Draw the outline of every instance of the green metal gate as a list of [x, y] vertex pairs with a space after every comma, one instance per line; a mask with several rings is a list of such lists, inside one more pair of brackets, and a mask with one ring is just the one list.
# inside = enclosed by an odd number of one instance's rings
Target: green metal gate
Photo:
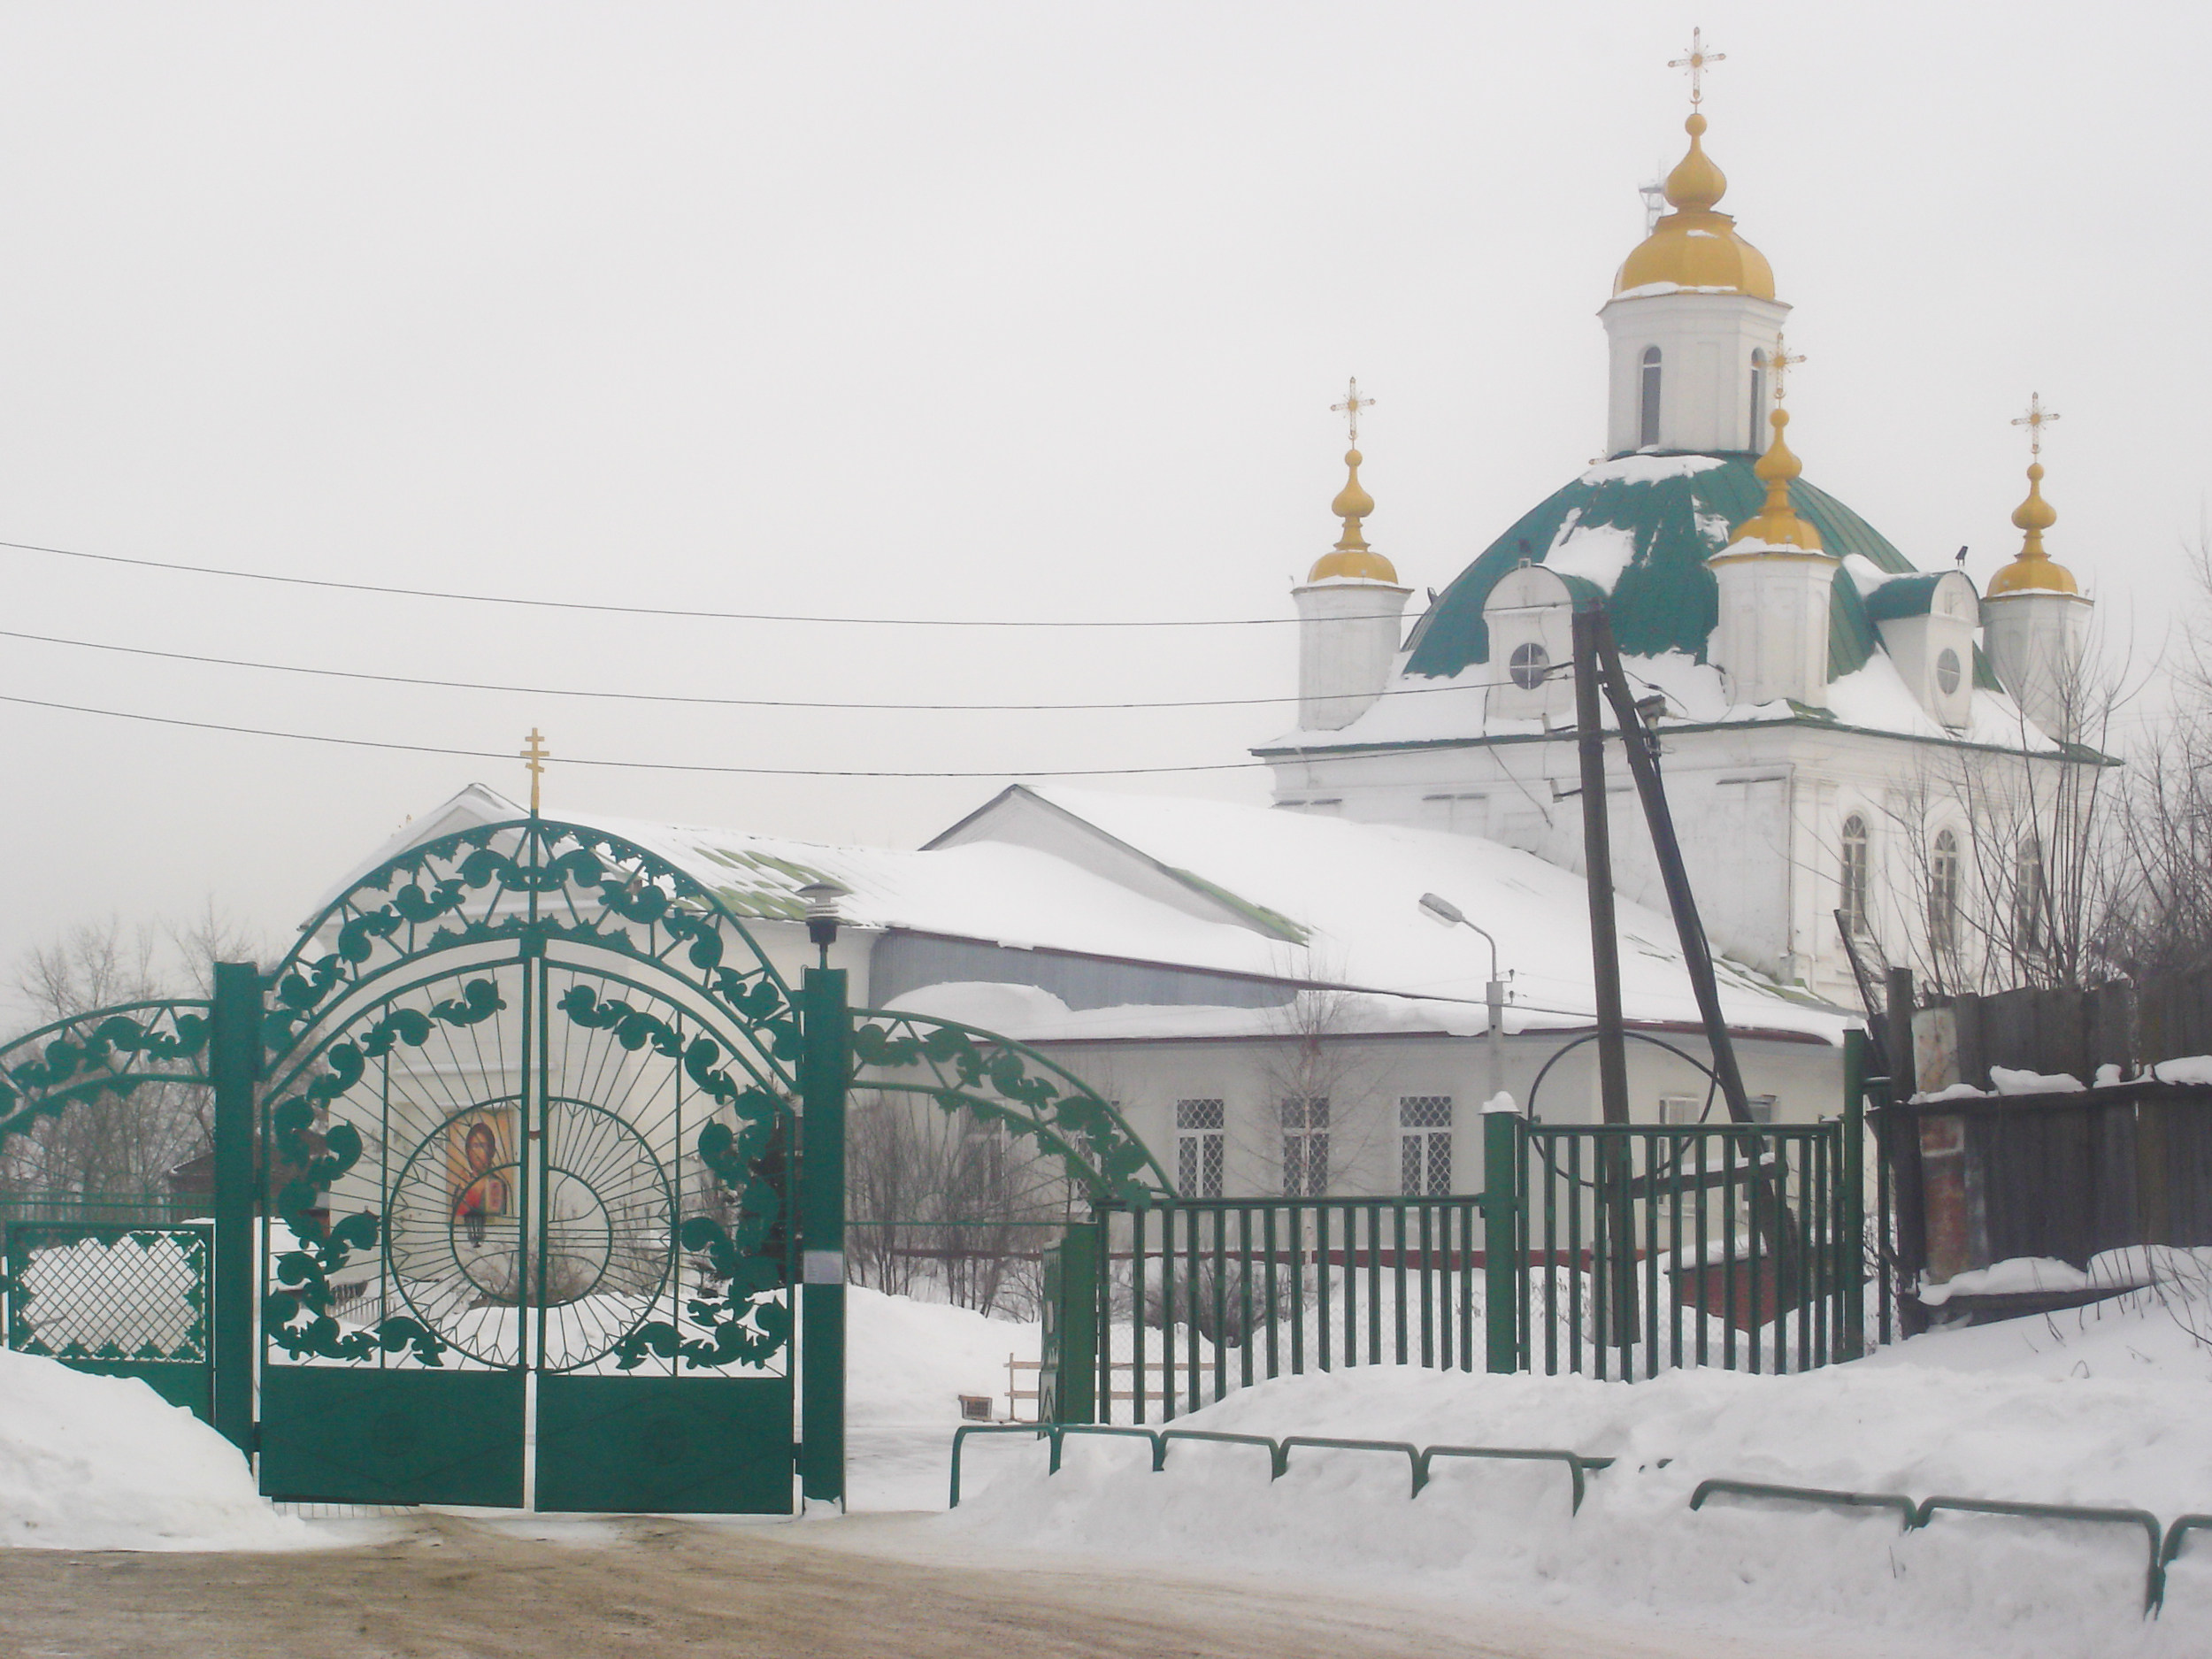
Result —
[[685, 875], [642, 849], [588, 831], [528, 819], [412, 848], [332, 907], [273, 980], [273, 1003], [264, 1024], [263, 1157], [273, 1191], [262, 1245], [261, 1484], [270, 1496], [357, 1503], [435, 1502], [546, 1509], [789, 1512], [798, 1445], [795, 1192], [800, 1028], [794, 1000], [741, 927]]
[[12, 1351], [50, 1357], [85, 1373], [141, 1379], [168, 1402], [211, 1421], [211, 1245], [207, 1229], [189, 1226], [137, 1227], [75, 1224], [12, 1223], [5, 1227], [6, 1346]]
[[[213, 1134], [210, 1228], [80, 1227], [65, 1257], [28, 1233], [14, 1305], [24, 1340], [92, 1369], [130, 1367], [190, 1403], [258, 1464], [263, 1492], [297, 1502], [776, 1513], [844, 1496], [844, 1110], [850, 1087], [918, 1096], [1049, 1152], [1092, 1202], [1171, 1198], [1161, 1169], [1110, 1102], [1042, 1056], [993, 1033], [916, 1014], [849, 1009], [841, 972], [810, 967], [795, 992], [715, 893], [654, 852], [596, 830], [533, 817], [420, 843], [355, 880], [271, 974], [247, 964], [214, 964], [212, 995], [88, 1010], [0, 1046], [0, 1147], [84, 1115], [204, 1107]], [[188, 1334], [96, 1325], [111, 1280], [167, 1251], [185, 1251], [198, 1279]], [[826, 946], [835, 923], [810, 917], [810, 933]], [[63, 1271], [90, 1249], [99, 1272]]]

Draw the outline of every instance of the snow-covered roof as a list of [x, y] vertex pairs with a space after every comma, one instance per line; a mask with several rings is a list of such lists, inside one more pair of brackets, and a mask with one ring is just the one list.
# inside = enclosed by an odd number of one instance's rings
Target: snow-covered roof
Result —
[[[713, 888], [738, 916], [794, 924], [804, 914], [798, 889], [826, 878], [851, 889], [840, 909], [849, 929], [907, 932], [1233, 975], [1349, 987], [1358, 1030], [1480, 1030], [1489, 952], [1477, 934], [1430, 921], [1417, 906], [1424, 893], [1440, 894], [1497, 938], [1500, 967], [1512, 978], [1507, 1029], [1586, 1025], [1594, 1016], [1583, 882], [1531, 855], [1474, 837], [1332, 819], [1219, 802], [1017, 786], [918, 850], [825, 844], [739, 830], [652, 823], [599, 813], [565, 815], [655, 851]], [[1624, 898], [1618, 902], [1624, 1012], [1632, 1021], [1694, 1024], [1698, 1016], [1670, 920]], [[1732, 1025], [1838, 1041], [1848, 1017], [1724, 962], [1723, 1003]], [[411, 826], [362, 867], [363, 872], [411, 841], [518, 815], [495, 792], [472, 787]], [[1240, 1034], [1250, 1010], [1182, 1010], [1150, 1022], [1148, 1034]], [[1097, 1034], [1145, 1034], [1141, 1010], [1072, 1020]], [[1040, 1003], [1015, 1035], [1070, 1023]]]
[[1877, 621], [1928, 610], [1928, 596], [1955, 572], [1920, 572], [1851, 509], [1801, 479], [1790, 487], [1794, 509], [1819, 529], [1825, 549], [1842, 561], [1831, 589], [1828, 713], [1785, 703], [1730, 707], [1717, 671], [1701, 661], [1717, 617], [1717, 585], [1706, 562], [1757, 509], [1764, 494], [1747, 456], [1677, 453], [1624, 455], [1593, 466], [1512, 525], [1440, 595], [1416, 625], [1379, 699], [1348, 725], [1330, 731], [1294, 731], [1256, 748], [1256, 753], [1541, 735], [1540, 719], [1489, 718], [1486, 690], [1501, 673], [1491, 655], [1485, 605], [1494, 587], [1524, 562], [1532, 562], [1601, 593], [1626, 668], [1674, 698], [1666, 718], [1696, 724], [1818, 720], [1880, 733], [2056, 753], [2061, 749], [2028, 721], [1978, 653], [1970, 727], [1947, 729], [1912, 694], [1889, 657]]

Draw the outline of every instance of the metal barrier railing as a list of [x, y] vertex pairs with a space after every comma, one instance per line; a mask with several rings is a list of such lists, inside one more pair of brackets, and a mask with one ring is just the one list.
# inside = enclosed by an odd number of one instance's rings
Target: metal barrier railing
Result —
[[[1442, 1456], [1559, 1463], [1568, 1468], [1572, 1484], [1572, 1513], [1578, 1515], [1586, 1494], [1587, 1475], [1609, 1468], [1615, 1460], [1556, 1448], [1439, 1446], [1420, 1449], [1405, 1441], [1296, 1435], [1280, 1438], [1211, 1431], [1150, 1429], [1099, 1425], [967, 1425], [956, 1430], [951, 1446], [949, 1508], [959, 1505], [963, 1447], [970, 1434], [1024, 1433], [1052, 1441], [1048, 1476], [1060, 1471], [1064, 1436], [1079, 1434], [1141, 1439], [1152, 1447], [1152, 1472], [1164, 1471], [1170, 1441], [1182, 1440], [1255, 1445], [1269, 1450], [1271, 1483], [1286, 1472], [1293, 1448], [1376, 1451], [1408, 1457], [1411, 1476], [1409, 1499], [1417, 1499], [1431, 1480], [1433, 1461]], [[1826, 1507], [1894, 1509], [1906, 1533], [1923, 1530], [1940, 1510], [2032, 1519], [2124, 1525], [2142, 1529], [2149, 1544], [2142, 1614], [2153, 1617], [2162, 1609], [2167, 1569], [2179, 1554], [2187, 1532], [2212, 1529], [2212, 1514], [2183, 1514], [2163, 1531], [2156, 1515], [2129, 1507], [2059, 1504], [1938, 1495], [1916, 1502], [1906, 1494], [1870, 1493], [1715, 1478], [1700, 1481], [1687, 1502], [1690, 1512], [1701, 1511], [1712, 1496], [1724, 1494], [1793, 1502]]]

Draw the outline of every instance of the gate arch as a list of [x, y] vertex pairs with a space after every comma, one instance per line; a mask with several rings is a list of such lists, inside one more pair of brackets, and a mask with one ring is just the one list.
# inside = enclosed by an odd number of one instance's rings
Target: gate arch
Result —
[[[801, 1410], [821, 1415], [806, 1454], [810, 1495], [841, 1495], [841, 1105], [849, 1085], [920, 1094], [1036, 1142], [1089, 1197], [1140, 1205], [1174, 1195], [1158, 1164], [1111, 1104], [1047, 1057], [994, 1033], [925, 1016], [846, 1009], [837, 972], [798, 995], [713, 891], [654, 851], [598, 829], [533, 817], [472, 828], [410, 847], [348, 884], [273, 972], [219, 964], [215, 995], [96, 1010], [0, 1047], [0, 1142], [85, 1102], [123, 1100], [151, 1083], [206, 1086], [216, 1099], [215, 1422], [242, 1448], [258, 1446], [265, 1493], [329, 1502], [523, 1504], [549, 1509], [788, 1510]], [[802, 1214], [804, 1101], [818, 1117], [813, 1187]], [[800, 1388], [799, 1348], [811, 1339], [840, 1363]], [[535, 1421], [538, 1458], [524, 1467], [526, 1423]]]
[[350, 1502], [449, 1502], [566, 1509], [789, 1510], [796, 1435], [793, 1187], [799, 1025], [790, 991], [743, 926], [696, 880], [650, 850], [587, 826], [530, 818], [474, 828], [409, 848], [350, 885], [271, 976], [263, 1030], [265, 1163], [274, 1187], [264, 1240], [262, 1485], [274, 1496]]

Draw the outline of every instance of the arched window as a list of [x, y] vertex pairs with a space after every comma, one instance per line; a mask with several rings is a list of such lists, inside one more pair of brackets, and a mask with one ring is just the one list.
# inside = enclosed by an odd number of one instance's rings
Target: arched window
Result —
[[2020, 844], [2016, 867], [2014, 902], [2016, 946], [2024, 951], [2040, 951], [2047, 942], [2051, 901], [2044, 859], [2038, 837], [2031, 833]]
[[1749, 436], [1748, 448], [1755, 451], [1763, 449], [1761, 428], [1764, 414], [1763, 406], [1765, 391], [1767, 357], [1763, 349], [1754, 348], [1751, 361], [1748, 431]]
[[1960, 886], [1960, 858], [1957, 837], [1947, 828], [1935, 836], [1931, 858], [1928, 899], [1928, 927], [1931, 949], [1939, 955], [1953, 953], [1957, 949], [1957, 918]]
[[1525, 691], [1532, 691], [1542, 686], [1550, 660], [1546, 648], [1540, 643], [1527, 642], [1514, 649], [1509, 660], [1509, 672], [1514, 685]]
[[1867, 825], [1863, 818], [1855, 813], [1847, 817], [1842, 826], [1839, 908], [1845, 927], [1855, 935], [1869, 933], [1870, 849]]
[[1662, 354], [1657, 346], [1646, 349], [1641, 359], [1639, 447], [1652, 447], [1659, 443], [1661, 396]]

